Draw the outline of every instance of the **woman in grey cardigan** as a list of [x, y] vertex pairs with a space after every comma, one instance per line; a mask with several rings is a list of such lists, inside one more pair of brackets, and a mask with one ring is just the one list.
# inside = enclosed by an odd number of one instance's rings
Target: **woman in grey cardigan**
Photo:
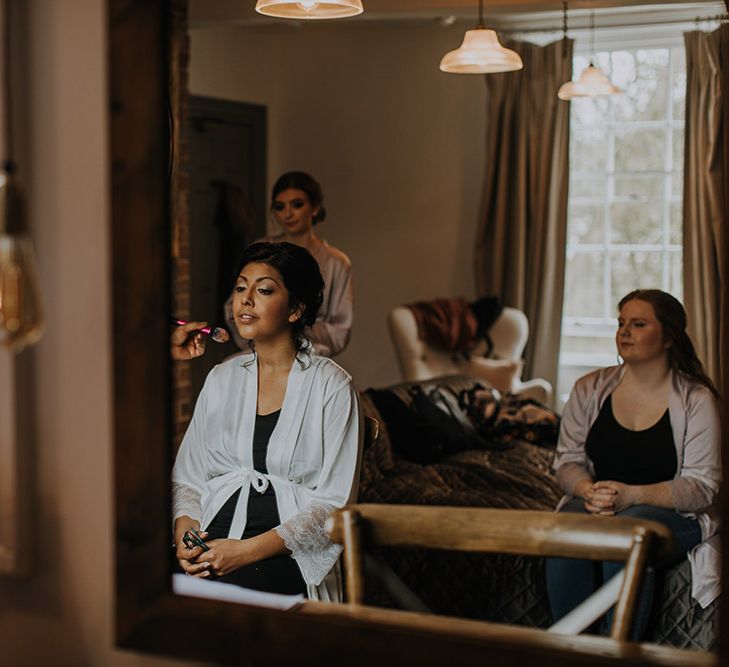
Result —
[[[682, 305], [672, 296], [659, 290], [634, 290], [620, 301], [616, 344], [624, 364], [596, 371], [578, 379], [563, 412], [554, 470], [565, 495], [557, 510], [608, 516], [620, 515], [658, 521], [669, 527], [674, 537], [674, 550], [670, 559], [655, 566], [668, 567], [689, 556], [692, 573], [692, 595], [705, 608], [719, 593], [718, 523], [715, 502], [721, 481], [720, 426], [716, 388], [705, 373], [686, 331], [686, 315]], [[593, 562], [564, 559], [547, 560], [547, 586], [554, 619], [562, 617], [590, 595], [601, 584]], [[649, 567], [637, 611], [632, 638], [639, 641], [645, 629], [653, 600], [654, 574]], [[601, 579], [606, 581], [620, 571], [622, 564], [603, 562]]]

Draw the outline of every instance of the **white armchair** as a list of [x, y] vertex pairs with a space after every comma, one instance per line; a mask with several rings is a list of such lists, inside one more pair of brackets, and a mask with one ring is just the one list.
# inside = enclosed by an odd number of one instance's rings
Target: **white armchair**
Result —
[[[501, 314], [488, 331], [494, 347], [488, 360], [479, 359], [486, 352], [486, 341], [481, 341], [473, 351], [469, 361], [444, 350], [438, 350], [419, 338], [416, 318], [407, 306], [398, 306], [388, 314], [388, 326], [397, 357], [403, 381], [410, 382], [427, 380], [432, 378], [457, 374], [470, 375], [483, 380], [480, 365], [490, 364], [489, 374], [495, 372], [508, 378], [508, 391], [535, 399], [549, 406], [553, 388], [547, 380], [539, 378], [521, 381], [521, 358], [529, 336], [529, 324], [525, 313], [515, 308], [504, 307]], [[504, 367], [499, 370], [500, 359]], [[498, 388], [497, 383], [491, 382]]]

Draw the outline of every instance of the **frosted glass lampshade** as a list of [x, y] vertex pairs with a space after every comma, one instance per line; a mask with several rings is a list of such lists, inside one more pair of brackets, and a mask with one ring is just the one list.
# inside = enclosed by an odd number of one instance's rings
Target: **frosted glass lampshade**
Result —
[[279, 18], [302, 19], [329, 19], [355, 16], [363, 12], [363, 6], [361, 0], [301, 0], [297, 1], [285, 0], [258, 0], [255, 8], [258, 13]]
[[612, 95], [622, 93], [621, 89], [614, 85], [599, 67], [598, 68], [591, 64], [585, 68], [577, 81], [568, 81], [561, 86], [558, 92], [558, 97], [563, 100], [569, 100], [576, 97], [591, 97]]
[[440, 63], [440, 70], [449, 73], [494, 73], [512, 71], [522, 69], [523, 65], [521, 58], [515, 51], [506, 48], [501, 45], [494, 30], [483, 28], [477, 28], [466, 31], [462, 45], [458, 49], [448, 52], [442, 59]]

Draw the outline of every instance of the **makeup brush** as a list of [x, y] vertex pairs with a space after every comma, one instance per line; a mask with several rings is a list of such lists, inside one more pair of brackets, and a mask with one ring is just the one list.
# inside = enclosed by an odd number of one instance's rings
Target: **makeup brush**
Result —
[[[196, 331], [200, 333], [207, 334], [213, 342], [222, 343], [229, 342], [229, 333], [223, 327], [213, 327], [207, 326]], [[187, 324], [188, 322], [171, 316], [171, 323], [180, 326]]]

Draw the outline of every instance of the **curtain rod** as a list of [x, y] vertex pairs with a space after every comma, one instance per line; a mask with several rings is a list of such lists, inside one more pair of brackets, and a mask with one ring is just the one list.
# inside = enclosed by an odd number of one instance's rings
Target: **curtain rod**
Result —
[[[707, 22], [722, 22], [729, 21], [729, 14], [722, 14], [718, 15], [701, 17], [662, 20], [639, 23], [623, 23], [601, 24], [594, 30], [639, 27], [695, 23], [698, 28], [698, 23]], [[563, 26], [552, 26], [525, 28], [508, 28], [504, 29], [496, 28], [499, 33], [526, 33], [563, 32]], [[575, 27], [574, 22], [570, 30], [589, 30], [589, 25]]]

